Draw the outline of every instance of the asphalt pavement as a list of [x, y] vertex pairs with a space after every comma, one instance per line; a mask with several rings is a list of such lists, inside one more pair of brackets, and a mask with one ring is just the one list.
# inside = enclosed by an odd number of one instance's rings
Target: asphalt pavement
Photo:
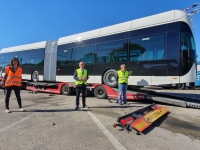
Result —
[[28, 91], [23, 90], [21, 93], [23, 108], [27, 111], [23, 112], [19, 111], [14, 92], [12, 92], [10, 102], [10, 114], [5, 113], [4, 102], [4, 97], [3, 90], [0, 90], [0, 121], [0, 142], [1, 140], [0, 149], [4, 150], [73, 150], [79, 149], [84, 150], [113, 150], [117, 149], [138, 150], [175, 150], [179, 149], [184, 150], [200, 150], [200, 116], [199, 109], [185, 108], [160, 104], [171, 112], [168, 115], [158, 120], [141, 135], [137, 135], [135, 131], [129, 132], [120, 130], [120, 128], [113, 128], [113, 124], [116, 123], [118, 117], [149, 105], [151, 104], [147, 102], [129, 102], [129, 105], [119, 105], [114, 102], [110, 103], [106, 100], [102, 100], [91, 97], [87, 97], [88, 110], [83, 110], [80, 104], [80, 110], [75, 111], [75, 96], [71, 96], [57, 95], [49, 96], [49, 94], [43, 93], [33, 94]]

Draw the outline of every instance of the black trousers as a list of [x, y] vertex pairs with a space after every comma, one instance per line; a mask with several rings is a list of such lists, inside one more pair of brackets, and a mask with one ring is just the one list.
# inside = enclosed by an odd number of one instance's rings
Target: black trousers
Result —
[[22, 106], [20, 92], [21, 87], [17, 86], [12, 86], [8, 87], [5, 87], [5, 108], [8, 109], [9, 109], [9, 101], [12, 90], [14, 90], [17, 100], [19, 107], [20, 108], [22, 108]]
[[84, 108], [86, 106], [85, 101], [86, 97], [85, 99], [86, 85], [82, 84], [84, 85], [78, 85], [76, 88], [76, 106], [79, 107], [79, 99], [81, 91], [82, 93], [82, 104]]

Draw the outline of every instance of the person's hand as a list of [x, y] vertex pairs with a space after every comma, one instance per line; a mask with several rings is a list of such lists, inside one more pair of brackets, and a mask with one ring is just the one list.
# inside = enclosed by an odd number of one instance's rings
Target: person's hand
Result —
[[5, 86], [6, 85], [2, 84], [2, 88], [5, 88]]
[[79, 78], [80, 81], [84, 80], [82, 79], [84, 78]]

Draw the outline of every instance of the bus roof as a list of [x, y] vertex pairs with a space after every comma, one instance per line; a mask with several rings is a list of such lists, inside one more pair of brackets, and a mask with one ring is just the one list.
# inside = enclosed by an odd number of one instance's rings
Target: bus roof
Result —
[[179, 10], [172, 10], [162, 13], [161, 13], [154, 15], [129, 21], [106, 27], [93, 30], [86, 32], [76, 34], [60, 38], [59, 37], [58, 44], [58, 45], [75, 42], [82, 40], [90, 39], [92, 38], [104, 36], [113, 34], [118, 33], [125, 32], [127, 31], [140, 29], [153, 26], [169, 23], [174, 22], [181, 21], [185, 22], [190, 25], [189, 18], [188, 20], [188, 16], [185, 11]]
[[3, 48], [0, 52], [1, 53], [13, 52], [17, 51], [30, 50], [34, 49], [45, 48], [46, 44], [47, 41], [42, 41], [44, 42], [40, 42], [23, 45], [11, 47], [5, 48]]

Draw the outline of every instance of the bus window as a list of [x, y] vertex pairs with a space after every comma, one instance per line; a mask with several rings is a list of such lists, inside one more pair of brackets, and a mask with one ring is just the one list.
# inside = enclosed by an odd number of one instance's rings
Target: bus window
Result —
[[95, 56], [94, 51], [94, 45], [90, 45], [92, 46], [88, 46], [80, 47], [76, 48], [76, 61], [78, 64], [81, 60], [82, 61], [86, 64], [94, 63], [95, 62], [94, 59], [94, 54]]
[[166, 47], [167, 49], [165, 53], [164, 51], [165, 55], [165, 58], [169, 60], [173, 60], [172, 59], [177, 61], [178, 62], [179, 62], [180, 56], [180, 50], [179, 52], [180, 46], [180, 38], [179, 33], [180, 35], [179, 31], [174, 31], [172, 32], [167, 32], [166, 41]]
[[196, 58], [196, 54], [195, 49], [196, 51], [195, 43], [192, 35], [188, 32], [182, 32], [181, 35], [181, 50], [184, 51], [189, 51], [187, 52], [183, 52], [185, 53], [185, 57], [190, 59], [195, 60]]
[[163, 34], [161, 35], [149, 36], [145, 37], [135, 38], [130, 40], [130, 47], [129, 45], [130, 53], [130, 61], [140, 61], [151, 60], [155, 60], [164, 59], [164, 49], [165, 47], [164, 36]]
[[128, 45], [128, 40], [121, 40], [119, 41], [118, 41], [106, 43], [96, 45], [96, 63], [100, 63], [115, 62], [123, 62], [127, 61]]
[[20, 52], [17, 53], [17, 57], [19, 60], [22, 66], [43, 66], [44, 64], [44, 49], [37, 49], [33, 50], [28, 50]]
[[196, 50], [195, 44], [193, 36], [190, 36], [190, 40], [189, 38], [191, 45], [191, 50]]
[[190, 49], [190, 45], [187, 34], [186, 33], [182, 33], [182, 37], [181, 46], [181, 50], [189, 50]]
[[73, 48], [69, 49], [58, 50], [57, 55], [57, 66], [62, 66], [71, 65], [75, 63], [74, 57], [76, 56], [74, 55], [75, 53]]

